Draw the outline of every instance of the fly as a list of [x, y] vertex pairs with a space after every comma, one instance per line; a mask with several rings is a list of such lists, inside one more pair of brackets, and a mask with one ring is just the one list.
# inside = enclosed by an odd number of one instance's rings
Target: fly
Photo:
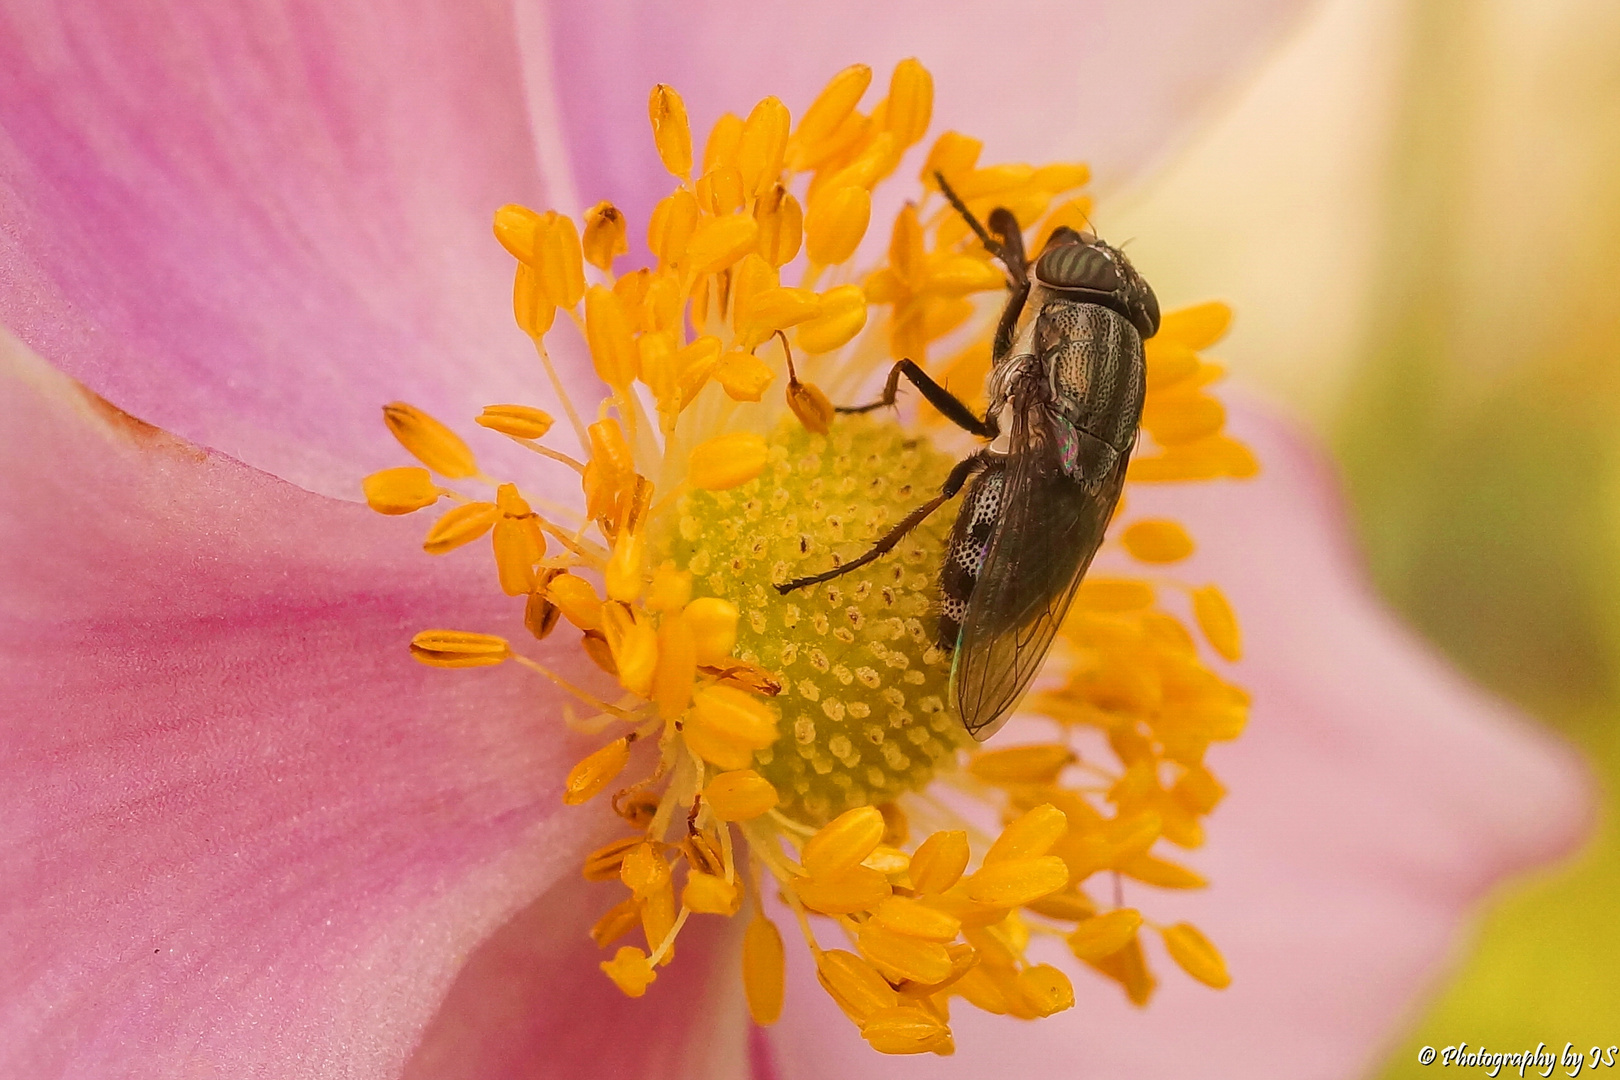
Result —
[[998, 207], [984, 228], [938, 172], [940, 188], [985, 246], [1008, 270], [1011, 294], [995, 333], [986, 414], [981, 418], [908, 358], [894, 364], [878, 401], [837, 411], [857, 414], [894, 405], [902, 375], [945, 417], [988, 443], [953, 467], [938, 494], [915, 509], [862, 555], [832, 570], [777, 585], [781, 593], [838, 577], [878, 559], [945, 502], [967, 489], [940, 568], [939, 645], [952, 651], [951, 692], [961, 723], [980, 742], [997, 732], [1033, 681], [1103, 537], [1120, 495], [1140, 423], [1145, 391], [1144, 341], [1158, 331], [1159, 311], [1155, 295], [1121, 251], [1087, 232], [1058, 227], [1032, 264], [1026, 257], [1020, 226], [1011, 212]]

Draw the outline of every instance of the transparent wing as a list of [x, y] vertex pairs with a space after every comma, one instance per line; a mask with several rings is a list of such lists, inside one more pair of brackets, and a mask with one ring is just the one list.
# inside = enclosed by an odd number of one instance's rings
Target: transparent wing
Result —
[[1109, 473], [1092, 490], [1064, 472], [1046, 409], [1032, 400], [1015, 410], [1002, 514], [968, 604], [953, 661], [952, 682], [959, 713], [969, 732], [982, 742], [998, 730], [1039, 671], [1082, 578], [1100, 544], [1123, 483], [1128, 454], [1120, 455]]

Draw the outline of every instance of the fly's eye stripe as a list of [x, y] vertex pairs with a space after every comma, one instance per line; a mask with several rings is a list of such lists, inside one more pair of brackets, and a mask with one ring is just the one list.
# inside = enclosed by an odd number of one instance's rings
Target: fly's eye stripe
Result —
[[1083, 289], [1106, 293], [1113, 292], [1121, 287], [1120, 275], [1112, 260], [1099, 249], [1083, 244], [1075, 243], [1048, 248], [1040, 257], [1037, 264], [1037, 276], [1042, 283], [1057, 289]]

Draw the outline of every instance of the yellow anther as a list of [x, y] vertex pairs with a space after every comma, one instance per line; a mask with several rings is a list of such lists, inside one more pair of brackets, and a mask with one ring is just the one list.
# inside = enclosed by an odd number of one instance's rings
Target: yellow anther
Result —
[[1076, 922], [1087, 919], [1096, 914], [1095, 905], [1085, 896], [1078, 892], [1059, 892], [1030, 902], [1025, 906], [1032, 912], [1057, 920]]
[[679, 188], [656, 205], [649, 221], [647, 245], [665, 267], [682, 260], [686, 254], [688, 245], [701, 217], [701, 210], [696, 196], [684, 188]]
[[999, 907], [1014, 907], [1062, 889], [1069, 884], [1069, 871], [1063, 860], [1055, 856], [1045, 856], [1016, 859], [985, 866], [967, 879], [968, 897], [975, 902]]
[[595, 850], [587, 856], [582, 865], [582, 874], [585, 880], [596, 882], [609, 881], [620, 878], [623, 863], [626, 856], [646, 841], [640, 834], [621, 838]]
[[885, 900], [873, 910], [872, 923], [894, 933], [940, 943], [953, 941], [961, 930], [961, 922], [955, 916], [909, 898], [895, 896]]
[[639, 597], [644, 585], [643, 566], [645, 544], [640, 533], [626, 530], [618, 535], [604, 573], [604, 583], [609, 600], [631, 603]]
[[479, 470], [472, 453], [464, 441], [446, 426], [418, 408], [402, 402], [395, 402], [382, 407], [385, 424], [404, 448], [431, 470], [449, 478], [457, 479], [475, 476]]
[[654, 277], [653, 272], [645, 267], [616, 277], [612, 285], [612, 291], [618, 297], [633, 330], [639, 333], [652, 329], [649, 318], [647, 299]]
[[893, 982], [910, 980], [926, 984], [942, 981], [950, 975], [952, 968], [951, 959], [944, 946], [939, 942], [893, 932], [872, 921], [862, 924], [857, 940], [857, 947], [861, 955]]
[[695, 190], [699, 203], [708, 213], [722, 216], [736, 213], [744, 207], [747, 200], [741, 171], [736, 164], [722, 164], [704, 175], [696, 184]]
[[738, 349], [727, 353], [722, 358], [712, 374], [732, 400], [758, 402], [774, 377], [771, 368], [752, 353]]
[[632, 998], [638, 998], [644, 995], [648, 986], [655, 980], [657, 976], [645, 953], [640, 948], [625, 946], [618, 949], [613, 960], [602, 962], [599, 966], [623, 993]]
[[884, 114], [885, 130], [894, 135], [897, 145], [902, 149], [916, 143], [928, 129], [931, 118], [933, 99], [933, 79], [927, 69], [915, 58], [900, 61], [893, 72]]
[[761, 100], [750, 113], [743, 130], [738, 149], [738, 162], [745, 191], [750, 197], [761, 194], [776, 184], [782, 170], [784, 154], [789, 134], [790, 117], [787, 109], [780, 100], [773, 96]]
[[703, 791], [704, 802], [720, 821], [738, 821], [751, 820], [767, 812], [778, 804], [779, 796], [774, 786], [751, 768], [717, 774]]
[[676, 570], [674, 562], [667, 560], [654, 571], [644, 603], [648, 610], [656, 612], [675, 612], [685, 607], [690, 600], [692, 584], [692, 576], [689, 572]]
[[563, 800], [566, 805], [580, 805], [592, 798], [606, 787], [620, 772], [628, 761], [631, 736], [625, 736], [611, 742], [586, 757], [571, 770], [565, 780]]
[[826, 880], [835, 878], [859, 865], [881, 842], [885, 827], [881, 813], [875, 807], [865, 806], [846, 811], [821, 828], [805, 845], [801, 860], [807, 872], [813, 877]]
[[991, 784], [1047, 784], [1055, 782], [1062, 770], [1077, 759], [1073, 750], [1065, 744], [1035, 744], [980, 752], [969, 758], [968, 771], [974, 776]]
[[1164, 943], [1173, 960], [1192, 977], [1216, 989], [1223, 989], [1230, 985], [1231, 978], [1222, 955], [1203, 933], [1189, 923], [1181, 922], [1160, 931]]
[[725, 599], [714, 597], [703, 597], [692, 601], [685, 609], [684, 615], [693, 632], [697, 663], [702, 666], [719, 665], [730, 659], [736, 641], [739, 612], [736, 606]]
[[819, 314], [798, 326], [797, 339], [799, 347], [812, 354], [826, 353], [841, 347], [856, 336], [864, 328], [867, 318], [867, 303], [864, 291], [858, 285], [842, 285], [821, 294]]
[[363, 482], [363, 489], [368, 505], [377, 512], [390, 515], [403, 515], [433, 504], [441, 493], [427, 469], [415, 467], [400, 467], [380, 471], [367, 476]]
[[745, 932], [742, 957], [742, 969], [745, 994], [751, 1018], [757, 1025], [768, 1026], [780, 1018], [785, 986], [785, 957], [781, 936], [775, 925], [762, 915], [756, 915], [750, 922]]
[[649, 116], [653, 129], [655, 144], [664, 167], [672, 174], [683, 179], [689, 178], [692, 164], [692, 144], [686, 109], [680, 95], [672, 88], [664, 84], [658, 84], [652, 90], [649, 101]]
[[681, 897], [682, 904], [695, 913], [730, 916], [735, 914], [740, 904], [741, 896], [737, 886], [721, 877], [703, 872], [694, 871], [689, 873]]
[[869, 910], [891, 895], [891, 886], [886, 876], [865, 866], [858, 866], [841, 876], [830, 879], [807, 877], [793, 879], [792, 886], [802, 903], [810, 909], [829, 915], [846, 914]]
[[585, 293], [586, 336], [595, 369], [600, 379], [621, 392], [637, 377], [639, 358], [629, 322], [619, 299], [609, 288], [594, 284]]
[[966, 832], [959, 830], [935, 832], [917, 848], [913, 855], [909, 873], [914, 888], [918, 893], [933, 894], [942, 893], [951, 888], [961, 877], [969, 861], [970, 849]]
[[430, 666], [450, 668], [489, 666], [501, 663], [511, 655], [507, 641], [497, 636], [468, 632], [444, 630], [430, 630], [416, 634], [410, 644], [411, 655], [417, 660]]
[[1148, 854], [1142, 854], [1120, 866], [1121, 872], [1135, 879], [1161, 888], [1176, 889], [1192, 889], [1203, 888], [1208, 885], [1207, 879], [1197, 872], [1173, 862]]
[[657, 633], [653, 626], [622, 604], [610, 602], [602, 606], [602, 630], [609, 646], [619, 682], [627, 690], [643, 698], [650, 698], [658, 660]]
[[812, 208], [823, 191], [833, 191], [846, 186], [858, 187], [870, 192], [877, 183], [891, 172], [897, 163], [901, 150], [892, 134], [883, 131], [869, 143], [854, 160], [827, 179], [822, 187], [814, 188], [811, 193]]
[[946, 257], [927, 268], [924, 288], [931, 294], [942, 296], [963, 296], [973, 293], [1005, 288], [1006, 280], [998, 266], [967, 255]]
[[924, 284], [926, 272], [926, 253], [922, 228], [915, 203], [908, 202], [897, 215], [892, 231], [888, 252], [889, 268], [897, 280], [912, 292], [920, 291]]
[[693, 634], [681, 612], [665, 612], [657, 629], [658, 643], [658, 658], [653, 680], [653, 698], [658, 706], [660, 718], [672, 720], [680, 716], [690, 704], [697, 670]]
[[985, 855], [985, 865], [1044, 856], [1068, 833], [1068, 820], [1062, 811], [1048, 803], [1033, 808], [1005, 827], [1002, 833]]
[[897, 875], [905, 873], [909, 867], [910, 856], [901, 849], [881, 843], [862, 861], [862, 865], [887, 875]]
[[818, 981], [844, 1012], [858, 1024], [880, 1010], [893, 1008], [899, 1004], [898, 995], [871, 964], [855, 954], [842, 950], [826, 950], [815, 955]]
[[1101, 612], [1118, 612], [1137, 611], [1151, 607], [1155, 599], [1155, 593], [1152, 585], [1139, 580], [1118, 578], [1089, 577], [1082, 582], [1077, 594], [1077, 605], [1084, 609]]
[[640, 921], [640, 910], [639, 903], [634, 897], [630, 897], [613, 906], [594, 924], [589, 933], [593, 941], [600, 947], [605, 947], [633, 929]]
[[524, 263], [533, 264], [536, 260], [536, 234], [541, 215], [535, 211], [521, 205], [509, 204], [499, 208], [494, 215], [493, 224], [494, 235], [503, 247], [515, 258]]
[[818, 316], [822, 307], [821, 297], [811, 290], [794, 287], [777, 287], [764, 290], [752, 297], [746, 312], [739, 312], [737, 318], [739, 345], [744, 348], [751, 348], [765, 341], [777, 331], [803, 323]]
[[618, 420], [610, 417], [590, 425], [588, 432], [592, 460], [600, 465], [611, 475], [622, 477], [634, 474], [634, 457]]
[[804, 223], [807, 253], [814, 265], [834, 265], [844, 262], [854, 254], [869, 224], [871, 204], [870, 193], [862, 187], [847, 186], [820, 193], [812, 202]]
[[1049, 1016], [1072, 1007], [1074, 1003], [1073, 987], [1069, 979], [1060, 969], [1048, 964], [1039, 964], [1026, 969], [1018, 974], [1017, 983], [1024, 999], [1039, 1016]]
[[714, 273], [727, 268], [747, 254], [756, 246], [758, 235], [758, 224], [750, 213], [733, 213], [722, 217], [705, 218], [698, 224], [687, 245], [685, 254], [692, 270], [699, 275]]
[[1033, 167], [1023, 163], [1008, 163], [979, 169], [975, 169], [958, 178], [953, 178], [948, 172], [946, 175], [962, 200], [973, 200], [1001, 194], [1028, 183], [1035, 173]]
[[1205, 349], [1219, 341], [1225, 334], [1230, 324], [1232, 313], [1228, 304], [1215, 301], [1167, 313], [1163, 316], [1158, 336], [1178, 342], [1195, 351]]
[[1199, 371], [1200, 361], [1196, 352], [1179, 342], [1162, 336], [1151, 338], [1144, 346], [1146, 367], [1146, 383], [1148, 394], [1155, 395], [1192, 377]]
[[926, 188], [937, 190], [936, 173], [943, 173], [948, 181], [954, 183], [959, 177], [969, 173], [974, 169], [983, 147], [983, 141], [954, 131], [946, 131], [938, 137], [932, 147], [918, 176]]
[[[648, 942], [656, 949], [672, 931], [676, 918], [674, 888], [672, 881], [667, 880], [643, 899], [641, 914], [643, 934]], [[668, 965], [674, 958], [674, 948], [666, 947], [657, 962], [659, 966]]]
[[1178, 804], [1195, 814], [1206, 814], [1213, 810], [1227, 792], [1224, 786], [1203, 766], [1193, 766], [1172, 787], [1171, 794]]
[[881, 1053], [900, 1055], [932, 1052], [949, 1053], [953, 1048], [950, 1029], [940, 1018], [920, 1007], [907, 1005], [888, 1008], [870, 1014], [861, 1029], [862, 1035], [874, 1049]]
[[779, 184], [759, 196], [754, 211], [759, 227], [757, 250], [772, 266], [781, 267], [793, 259], [802, 245], [803, 233], [803, 212], [797, 199], [783, 186]]
[[740, 326], [750, 318], [755, 297], [779, 286], [779, 272], [759, 254], [751, 252], [740, 260], [731, 273], [730, 304], [733, 325]]
[[572, 574], [564, 573], [552, 578], [545, 588], [545, 595], [562, 613], [568, 620], [581, 630], [601, 630], [603, 602], [588, 581]]
[[524, 439], [538, 439], [543, 437], [553, 425], [553, 418], [542, 410], [528, 406], [511, 404], [485, 406], [476, 422], [481, 426], [515, 438]]
[[1031, 186], [1050, 193], [1057, 194], [1083, 186], [1090, 181], [1091, 170], [1085, 163], [1052, 163], [1036, 169], [1030, 181]]
[[513, 308], [515, 320], [520, 328], [533, 339], [538, 340], [550, 329], [555, 317], [555, 305], [546, 297], [537, 269], [526, 263], [518, 263], [515, 274], [513, 293]]
[[757, 477], [764, 468], [769, 456], [768, 447], [763, 437], [754, 432], [733, 432], [706, 440], [691, 450], [688, 461], [688, 478], [694, 487], [704, 490], [721, 490], [737, 486]]
[[777, 723], [773, 710], [758, 699], [742, 691], [723, 686], [709, 686], [694, 695], [694, 705], [685, 722], [685, 739], [693, 751], [722, 769], [731, 770], [746, 768], [752, 763], [753, 751], [772, 745], [777, 737]]
[[534, 265], [538, 273], [543, 293], [555, 306], [572, 309], [584, 293], [582, 252], [577, 228], [570, 217], [551, 211], [540, 216], [536, 229]]
[[702, 166], [705, 175], [719, 165], [736, 165], [744, 127], [744, 121], [734, 113], [726, 112], [719, 117], [712, 128], [705, 144]]
[[610, 271], [614, 257], [628, 253], [627, 226], [623, 214], [609, 202], [603, 201], [595, 205], [586, 215], [582, 247], [585, 260], [604, 271]]
[[1155, 395], [1148, 400], [1143, 410], [1142, 425], [1160, 446], [1173, 447], [1202, 440], [1219, 432], [1226, 421], [1225, 407], [1219, 400], [1204, 393], [1195, 385], [1184, 382]]
[[545, 554], [546, 543], [537, 518], [532, 513], [514, 516], [505, 513], [494, 524], [492, 540], [495, 559], [501, 587], [508, 596], [529, 595], [536, 586], [535, 565]]
[[1184, 528], [1174, 521], [1164, 520], [1142, 520], [1134, 523], [1124, 531], [1121, 538], [1128, 552], [1140, 561], [1155, 564], [1173, 563], [1189, 556], [1195, 551], [1193, 541]]
[[619, 873], [620, 880], [630, 889], [637, 898], [644, 899], [671, 881], [671, 871], [667, 861], [653, 842], [645, 841], [625, 852], [622, 857], [622, 864]]
[[429, 531], [423, 546], [428, 553], [436, 555], [445, 553], [479, 538], [494, 525], [501, 515], [497, 505], [487, 502], [470, 502], [453, 507], [438, 519]]
[[1139, 911], [1127, 908], [1119, 908], [1081, 921], [1066, 939], [1071, 950], [1078, 959], [1092, 961], [1116, 953], [1134, 939], [1143, 919]]
[[1207, 640], [1225, 659], [1235, 662], [1241, 658], [1241, 635], [1234, 612], [1217, 586], [1209, 585], [1193, 590], [1192, 595], [1195, 617]]
[[[868, 65], [856, 64], [839, 71], [820, 93], [803, 115], [792, 137], [797, 148], [810, 148], [832, 136], [854, 110], [872, 80], [872, 71]], [[789, 163], [795, 168], [803, 168], [803, 163], [795, 161]]]

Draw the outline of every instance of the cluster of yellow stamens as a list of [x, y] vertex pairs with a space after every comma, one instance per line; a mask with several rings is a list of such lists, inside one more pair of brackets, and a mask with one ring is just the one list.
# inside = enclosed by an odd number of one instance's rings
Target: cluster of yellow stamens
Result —
[[[874, 110], [859, 109], [872, 73], [859, 64], [837, 75], [796, 124], [775, 97], [715, 123], [696, 174], [685, 106], [672, 88], [655, 87], [649, 109], [658, 155], [679, 184], [653, 211], [646, 235], [654, 266], [615, 273], [629, 246], [624, 214], [603, 202], [582, 218], [509, 206], [495, 214], [495, 236], [517, 260], [513, 312], [547, 370], [580, 448], [579, 456], [545, 445], [554, 418], [527, 404], [491, 404], [475, 422], [578, 474], [580, 506], [555, 505], [488, 478], [457, 434], [409, 404], [384, 409], [387, 426], [423, 466], [384, 470], [364, 482], [371, 506], [398, 515], [451, 499], [423, 546], [438, 555], [491, 534], [497, 580], [538, 640], [568, 621], [589, 660], [616, 679], [620, 694], [606, 701], [488, 634], [438, 629], [417, 634], [410, 647], [421, 662], [447, 668], [521, 662], [575, 694], [590, 710], [572, 726], [612, 736], [569, 773], [562, 798], [572, 806], [608, 792], [628, 834], [587, 857], [584, 875], [628, 890], [591, 930], [603, 948], [640, 928], [645, 946], [621, 945], [601, 969], [629, 996], [645, 994], [691, 915], [747, 916], [741, 973], [754, 1020], [772, 1024], [784, 1004], [784, 945], [770, 912], [776, 899], [799, 926], [823, 986], [878, 1051], [950, 1053], [949, 999], [1025, 1019], [1049, 1015], [1073, 1004], [1068, 976], [1027, 956], [1032, 937], [1047, 934], [1145, 1004], [1153, 986], [1137, 931], [1153, 927], [1176, 964], [1213, 987], [1229, 981], [1219, 952], [1191, 925], [1153, 923], [1123, 901], [1124, 878], [1163, 890], [1203, 886], [1202, 877], [1156, 852], [1160, 842], [1193, 849], [1223, 789], [1202, 761], [1207, 746], [1242, 730], [1247, 698], [1204, 663], [1201, 648], [1238, 659], [1237, 623], [1216, 587], [1177, 584], [1156, 568], [1189, 556], [1194, 542], [1170, 520], [1127, 521], [1111, 547], [1153, 568], [1152, 578], [1090, 576], [1062, 630], [1058, 679], [1025, 704], [1052, 721], [1049, 741], [978, 748], [949, 706], [950, 651], [936, 642], [937, 575], [949, 511], [917, 528], [891, 553], [854, 573], [782, 596], [771, 586], [849, 561], [938, 488], [954, 457], [889, 418], [835, 417], [830, 401], [850, 401], [898, 356], [922, 361], [944, 342], [954, 353], [936, 372], [966, 391], [982, 385], [1005, 276], [929, 179], [940, 172], [980, 218], [1001, 205], [1032, 226], [1033, 251], [1058, 225], [1086, 226], [1085, 166], [978, 165], [979, 141], [950, 131], [936, 141], [922, 166], [923, 192], [899, 212], [881, 265], [857, 269], [876, 188], [929, 127], [933, 81], [918, 62], [903, 61]], [[1226, 308], [1213, 303], [1169, 314], [1147, 350], [1149, 396], [1131, 482], [1247, 477], [1256, 467], [1247, 449], [1223, 434], [1224, 410], [1205, 388], [1221, 372], [1197, 354], [1225, 332]], [[545, 343], [561, 310], [610, 392], [588, 424], [562, 390]], [[989, 806], [1003, 825], [992, 837], [962, 813], [964, 795]], [[640, 740], [657, 742], [644, 776], [620, 783]], [[440, 481], [489, 484], [490, 498], [470, 498]], [[1161, 596], [1192, 614], [1202, 646]], [[825, 947], [828, 933], [843, 933], [848, 949]]]

